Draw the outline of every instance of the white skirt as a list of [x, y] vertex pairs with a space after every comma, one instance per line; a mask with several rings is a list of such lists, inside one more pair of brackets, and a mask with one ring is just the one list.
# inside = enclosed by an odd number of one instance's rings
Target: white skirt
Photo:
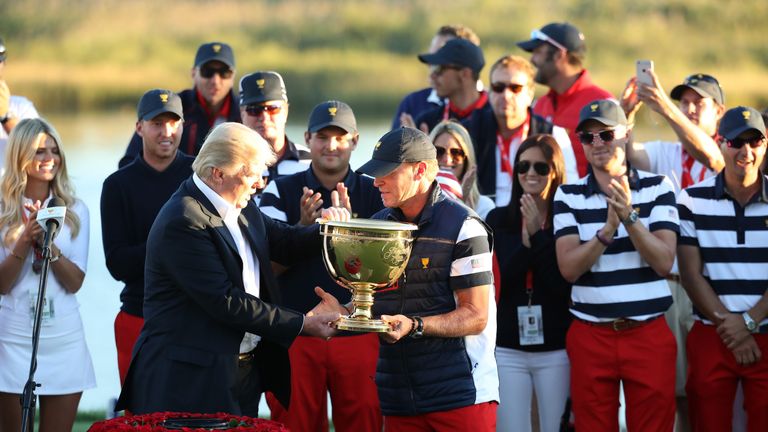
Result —
[[[34, 381], [41, 385], [34, 391], [38, 395], [62, 395], [76, 393], [97, 386], [92, 362], [85, 339], [82, 321], [78, 310], [63, 316], [56, 316], [53, 325], [41, 327]], [[7, 308], [0, 307], [0, 392], [21, 394], [28, 378], [32, 347], [32, 323], [28, 314], [22, 314]]]

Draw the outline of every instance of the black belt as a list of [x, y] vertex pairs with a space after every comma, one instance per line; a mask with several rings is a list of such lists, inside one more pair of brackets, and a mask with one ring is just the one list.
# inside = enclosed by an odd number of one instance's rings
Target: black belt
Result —
[[614, 331], [619, 332], [644, 326], [662, 317], [663, 316], [658, 316], [642, 321], [634, 320], [626, 318], [620, 318], [612, 321], [602, 322], [596, 322], [584, 320], [585, 319], [575, 318], [579, 321], [587, 325], [595, 327], [603, 327], [612, 328]]

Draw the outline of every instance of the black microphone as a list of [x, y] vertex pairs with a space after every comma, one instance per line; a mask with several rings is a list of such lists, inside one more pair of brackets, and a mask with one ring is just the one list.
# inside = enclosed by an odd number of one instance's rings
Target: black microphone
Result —
[[58, 197], [54, 197], [49, 200], [47, 207], [39, 210], [37, 216], [36, 220], [44, 229], [48, 235], [47, 236], [51, 241], [55, 238], [63, 223], [66, 213], [66, 205], [63, 199]]

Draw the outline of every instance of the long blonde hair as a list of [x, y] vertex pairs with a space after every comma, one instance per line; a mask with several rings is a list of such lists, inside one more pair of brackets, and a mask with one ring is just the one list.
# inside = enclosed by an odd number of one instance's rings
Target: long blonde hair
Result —
[[[46, 120], [39, 118], [21, 120], [10, 133], [6, 150], [5, 165], [5, 172], [0, 183], [0, 229], [6, 229], [3, 240], [4, 244], [10, 247], [17, 241], [24, 228], [24, 216], [23, 197], [27, 182], [27, 169], [33, 161], [36, 153], [38, 142], [47, 136], [54, 140], [58, 146], [60, 159], [60, 165], [49, 185], [49, 193], [60, 198], [65, 202], [67, 209], [71, 210], [76, 201], [73, 188], [68, 177], [66, 161], [60, 136], [53, 126]], [[72, 211], [66, 211], [65, 222], [70, 228], [73, 239], [79, 234], [80, 222], [78, 215]]]
[[[478, 203], [480, 195], [477, 185], [476, 166], [476, 160], [473, 143], [467, 130], [460, 124], [452, 120], [445, 120], [436, 125], [430, 133], [430, 139], [434, 143], [439, 136], [446, 133], [452, 136], [458, 143], [465, 155], [465, 159], [463, 164], [464, 168], [462, 174], [462, 178], [458, 179], [462, 187], [463, 202], [470, 208], [475, 209]], [[473, 177], [467, 181], [463, 179], [469, 174]]]

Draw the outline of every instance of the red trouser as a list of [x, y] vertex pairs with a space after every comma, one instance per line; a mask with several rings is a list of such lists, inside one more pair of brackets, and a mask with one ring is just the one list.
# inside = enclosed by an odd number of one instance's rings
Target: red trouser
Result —
[[496, 419], [498, 402], [492, 401], [446, 411], [442, 411], [412, 416], [384, 416], [384, 430], [402, 432], [422, 432], [426, 431], [441, 432], [455, 431], [496, 432]]
[[320, 338], [299, 336], [290, 347], [289, 354], [291, 365], [291, 397], [289, 410], [285, 410], [272, 394], [267, 393], [266, 398], [273, 420], [283, 423], [292, 431], [328, 431], [327, 393], [331, 394], [333, 423], [336, 431], [382, 431], [382, 419], [375, 380], [376, 364], [378, 359], [379, 343], [378, 336], [374, 333], [356, 336], [335, 337], [328, 341]]
[[738, 381], [742, 383], [744, 395], [744, 405], [747, 415], [747, 430], [751, 432], [768, 432], [768, 334], [757, 334], [753, 336], [762, 353], [762, 359], [756, 363], [748, 366], [738, 365], [732, 352], [722, 343], [715, 326], [707, 325], [697, 321], [689, 333], [686, 345], [689, 365], [686, 389], [688, 395], [690, 419], [694, 431], [725, 431], [731, 429], [734, 399]]
[[141, 331], [144, 322], [143, 318], [120, 311], [117, 315], [114, 324], [114, 329], [118, 361], [118, 365], [121, 387], [124, 382], [131, 360], [132, 351]]
[[575, 319], [568, 330], [566, 345], [571, 365], [571, 392], [576, 431], [618, 431], [619, 388], [623, 382], [626, 405], [627, 426], [629, 431], [673, 431], [675, 412], [675, 376], [676, 342], [665, 320], [661, 317], [641, 326], [618, 331], [610, 327], [593, 326]]

